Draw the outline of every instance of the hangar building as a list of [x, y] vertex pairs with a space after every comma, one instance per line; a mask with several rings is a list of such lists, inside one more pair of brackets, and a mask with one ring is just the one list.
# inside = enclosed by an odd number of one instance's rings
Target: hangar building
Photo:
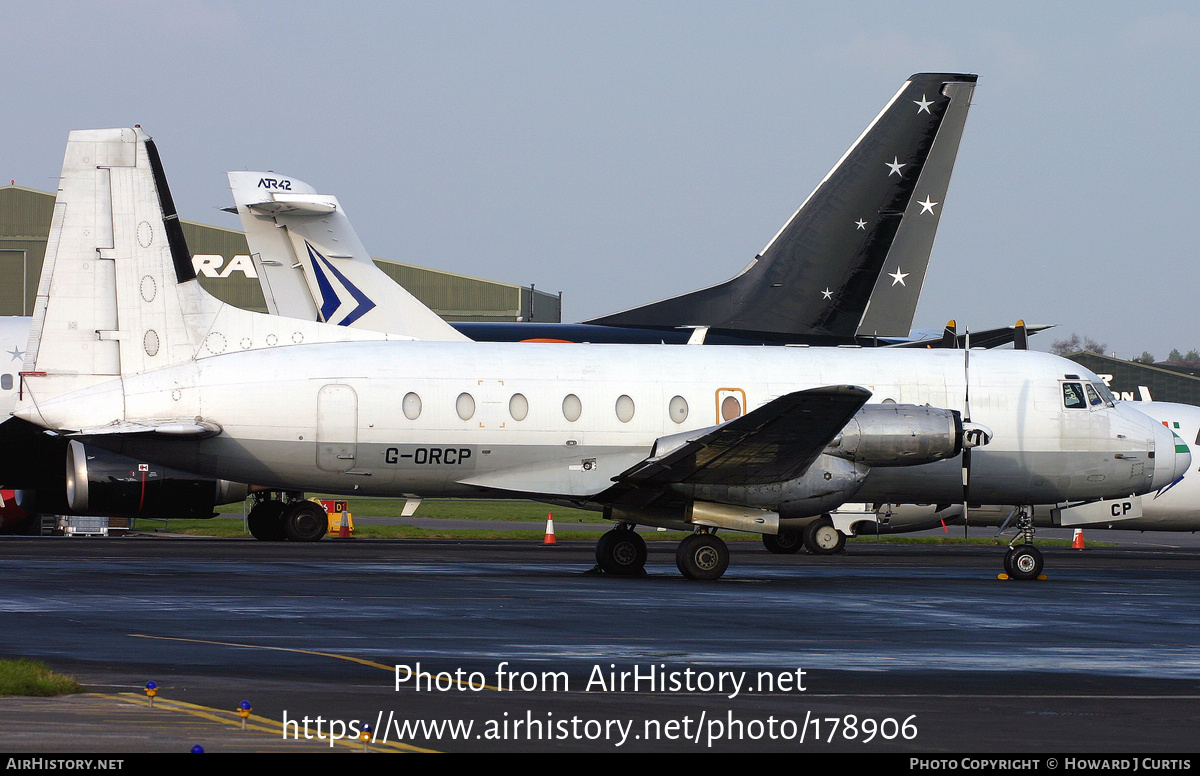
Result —
[[[375, 258], [379, 267], [435, 312], [450, 321], [520, 321], [559, 322], [561, 318], [561, 295], [545, 293], [530, 287], [492, 281]], [[0, 316], [27, 316], [32, 314], [56, 195], [15, 185], [0, 186]], [[185, 221], [181, 222], [202, 286], [223, 301], [252, 311], [267, 312], [242, 231]]]
[[1118, 399], [1133, 400], [1143, 399], [1146, 392], [1153, 400], [1186, 404], [1200, 405], [1200, 377], [1185, 368], [1128, 361], [1088, 352], [1080, 352], [1065, 356], [1086, 367], [1104, 379]]

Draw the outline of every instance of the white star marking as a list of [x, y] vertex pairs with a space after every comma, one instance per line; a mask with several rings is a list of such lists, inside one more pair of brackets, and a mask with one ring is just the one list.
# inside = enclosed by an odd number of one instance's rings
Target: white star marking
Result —
[[894, 159], [892, 163], [886, 163], [884, 164], [890, 168], [889, 178], [891, 174], [901, 175], [900, 171], [902, 167], [907, 166], [907, 163], [898, 163], [898, 157], [894, 155]]
[[827, 287], [822, 293], [824, 299], [831, 299], [832, 295], [831, 290]]
[[923, 207], [919, 214], [923, 214], [927, 212], [931, 214], [935, 214], [933, 208], [940, 203], [938, 202], [931, 201], [931, 199], [927, 194], [926, 200], [917, 202]]
[[893, 280], [892, 287], [898, 283], [903, 286], [905, 286], [904, 278], [906, 277], [911, 273], [903, 273], [898, 265], [896, 272], [888, 274]]
[[931, 114], [931, 112], [928, 107], [934, 103], [932, 101], [928, 101], [925, 95], [923, 93], [921, 101], [912, 101], [919, 106], [917, 113], [924, 112]]
[[866, 222], [861, 218], [855, 222], [856, 226], [858, 230], [865, 230]]

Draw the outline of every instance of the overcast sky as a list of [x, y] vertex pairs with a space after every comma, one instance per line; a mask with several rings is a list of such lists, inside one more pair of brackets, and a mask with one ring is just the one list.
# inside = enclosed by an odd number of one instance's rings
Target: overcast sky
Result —
[[564, 293], [564, 320], [578, 320], [712, 284], [735, 274], [761, 249], [909, 75], [919, 71], [973, 72], [980, 75], [915, 325], [938, 328], [951, 316], [972, 329], [1008, 325], [1016, 319], [1062, 325], [1040, 343], [1075, 332], [1096, 338], [1122, 357], [1200, 347], [1195, 200], [1200, 183], [1200, 8], [1194, 2], [1000, 3], [398, 2], [155, 2], [113, 0], [103, 3], [1, 2], [4, 139], [0, 178], [53, 191], [68, 130], [141, 124], [157, 141], [182, 218], [238, 229], [223, 172], [229, 169], [270, 169], [300, 178], [340, 199], [372, 255]]

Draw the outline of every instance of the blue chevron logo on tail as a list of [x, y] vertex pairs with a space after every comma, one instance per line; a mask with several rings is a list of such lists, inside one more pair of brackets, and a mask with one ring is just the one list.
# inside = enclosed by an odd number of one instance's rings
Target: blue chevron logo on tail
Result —
[[[365, 294], [334, 267], [332, 263], [306, 240], [305, 243], [321, 297], [320, 313], [323, 321], [346, 327], [356, 321], [376, 306]], [[335, 287], [336, 282], [354, 301], [343, 301]], [[353, 303], [354, 307], [339, 320], [334, 320], [339, 310]]]

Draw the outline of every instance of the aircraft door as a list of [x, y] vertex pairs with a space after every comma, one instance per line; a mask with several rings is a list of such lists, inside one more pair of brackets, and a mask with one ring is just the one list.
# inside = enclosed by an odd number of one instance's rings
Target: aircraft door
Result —
[[357, 407], [357, 396], [351, 385], [331, 384], [321, 388], [318, 395], [317, 418], [317, 466], [324, 471], [347, 471], [354, 467], [356, 454], [358, 416]]

